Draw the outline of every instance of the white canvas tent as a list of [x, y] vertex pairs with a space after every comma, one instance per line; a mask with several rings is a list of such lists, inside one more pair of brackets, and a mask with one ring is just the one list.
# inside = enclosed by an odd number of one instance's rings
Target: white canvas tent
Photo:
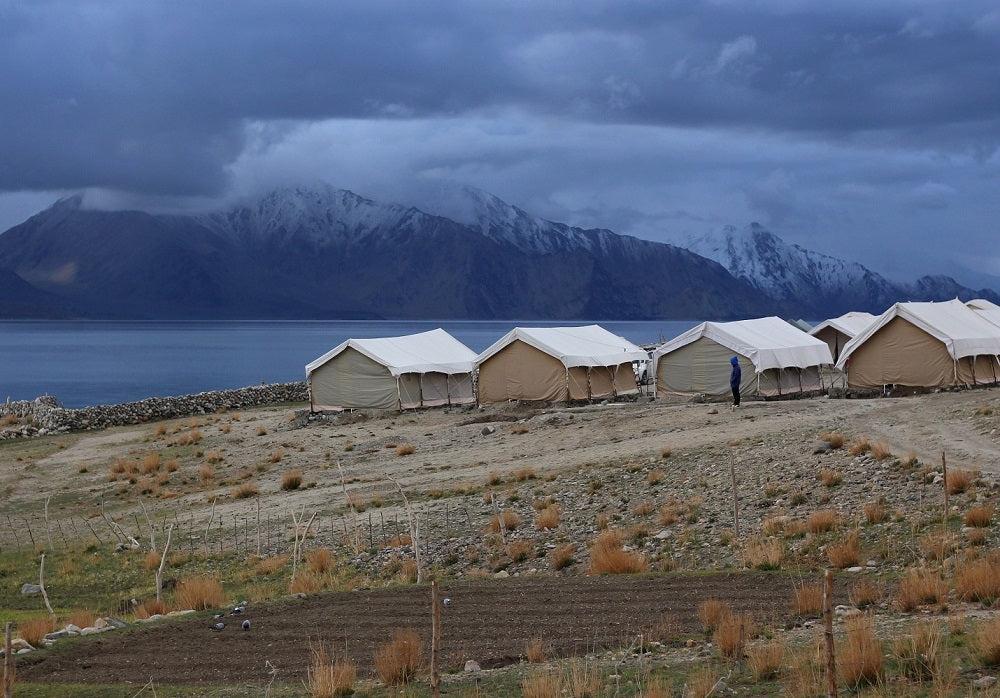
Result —
[[846, 373], [848, 388], [879, 388], [889, 385], [920, 387], [938, 387], [996, 383], [1000, 374], [1000, 329], [958, 300], [943, 302], [920, 302], [898, 303], [889, 308], [844, 347], [836, 366]]
[[742, 373], [741, 394], [779, 395], [822, 389], [818, 366], [833, 363], [828, 346], [776, 316], [729, 322], [705, 322], [660, 346], [652, 353], [658, 396], [703, 394], [715, 396], [729, 395], [730, 358], [737, 355]]
[[647, 360], [648, 354], [639, 347], [597, 325], [579, 327], [514, 328], [478, 356], [478, 399], [481, 404], [518, 400], [557, 402], [611, 397], [637, 393], [638, 389], [631, 362]]
[[967, 306], [979, 315], [993, 324], [1000, 327], [1000, 306], [997, 305], [987, 300], [981, 299], [975, 299], [966, 303]]
[[349, 339], [306, 366], [307, 379], [310, 385], [311, 407], [313, 411], [336, 410], [352, 408], [385, 409], [402, 409], [474, 402], [473, 375], [476, 354], [441, 328], [417, 334], [383, 338]]
[[866, 312], [849, 312], [836, 318], [829, 319], [809, 330], [809, 334], [827, 343], [834, 361], [836, 362], [843, 347], [851, 339], [866, 328], [868, 324], [874, 321], [876, 316]]

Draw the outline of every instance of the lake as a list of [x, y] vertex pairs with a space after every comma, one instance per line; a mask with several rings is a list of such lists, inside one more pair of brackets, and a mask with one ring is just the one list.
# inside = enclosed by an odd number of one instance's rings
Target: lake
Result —
[[143, 398], [191, 394], [211, 390], [237, 388], [255, 384], [299, 381], [305, 378], [304, 366], [346, 339], [406, 335], [441, 327], [479, 353], [516, 326], [530, 327], [597, 324], [639, 345], [668, 340], [696, 325], [699, 321], [427, 321], [252, 321], [196, 322], [0, 321], [0, 400], [28, 400], [43, 395], [54, 395], [62, 406], [70, 408], [135, 401]]

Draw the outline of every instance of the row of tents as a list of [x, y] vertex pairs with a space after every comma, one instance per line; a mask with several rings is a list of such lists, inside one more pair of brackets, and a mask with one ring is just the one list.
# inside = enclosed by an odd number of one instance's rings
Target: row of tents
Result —
[[517, 400], [557, 402], [611, 398], [639, 393], [639, 377], [645, 367], [653, 378], [657, 395], [729, 395], [729, 359], [736, 355], [743, 371], [742, 394], [772, 396], [821, 390], [824, 386], [821, 367], [835, 365], [851, 388], [883, 388], [889, 385], [940, 387], [997, 383], [1000, 379], [1000, 307], [982, 299], [965, 304], [957, 300], [940, 303], [897, 303], [880, 316], [854, 312], [821, 323], [808, 333], [775, 316], [729, 322], [705, 322], [649, 352], [597, 325], [578, 327], [515, 328], [478, 355], [442, 329], [399, 337], [347, 340], [306, 366], [313, 411], [352, 409], [399, 409], [476, 403], [487, 404]]

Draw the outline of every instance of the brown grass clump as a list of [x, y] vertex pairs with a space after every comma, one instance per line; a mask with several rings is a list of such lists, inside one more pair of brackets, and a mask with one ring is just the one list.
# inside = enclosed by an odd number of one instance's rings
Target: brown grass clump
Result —
[[871, 442], [865, 437], [859, 437], [852, 441], [848, 448], [848, 454], [853, 457], [856, 457], [864, 454], [871, 450]]
[[356, 666], [347, 659], [331, 659], [330, 653], [325, 643], [321, 641], [315, 644], [310, 641], [311, 664], [307, 669], [306, 687], [311, 698], [332, 698], [353, 694], [357, 673]]
[[289, 593], [294, 594], [312, 594], [321, 590], [323, 585], [320, 576], [310, 571], [304, 571], [297, 574], [289, 583]]
[[928, 560], [942, 560], [949, 556], [957, 549], [958, 543], [958, 539], [956, 535], [949, 531], [937, 531], [935, 532], [930, 532], [921, 539], [920, 544], [921, 551]]
[[169, 610], [163, 601], [153, 598], [145, 601], [134, 608], [133, 614], [136, 619], [146, 619], [156, 615], [160, 615], [164, 614]]
[[334, 560], [333, 552], [328, 547], [321, 547], [311, 551], [306, 554], [306, 560], [309, 569], [318, 574], [324, 574], [332, 569]]
[[290, 555], [280, 555], [278, 556], [265, 558], [260, 560], [255, 566], [253, 570], [254, 576], [269, 576], [274, 574], [286, 567], [290, 561]]
[[218, 450], [211, 450], [206, 453], [204, 457], [206, 462], [210, 464], [218, 464], [222, 462], [224, 458], [223, 453]]
[[806, 523], [807, 530], [812, 533], [820, 533], [829, 531], [833, 529], [837, 523], [838, 519], [838, 513], [834, 510], [821, 510], [810, 513], [807, 518]]
[[492, 517], [489, 527], [489, 531], [495, 533], [499, 533], [502, 529], [508, 531], [514, 530], [520, 525], [520, 518], [513, 510], [502, 510], [499, 514]]
[[856, 687], [862, 684], [871, 684], [880, 679], [883, 673], [883, 657], [881, 645], [874, 632], [873, 618], [866, 615], [850, 616], [846, 621], [846, 634], [845, 645], [838, 650], [837, 655], [840, 672], [846, 684], [852, 687]]
[[215, 475], [214, 468], [210, 465], [206, 464], [202, 464], [199, 469], [199, 478], [203, 484], [208, 484], [214, 479]]
[[180, 445], [184, 446], [191, 445], [195, 445], [201, 442], [204, 438], [202, 432], [198, 429], [192, 429], [191, 431], [183, 433], [178, 437], [177, 442]]
[[866, 503], [863, 509], [865, 519], [867, 523], [871, 524], [884, 523], [889, 517], [889, 511], [884, 498], [879, 498], [878, 500]]
[[549, 561], [553, 570], [561, 570], [573, 563], [575, 554], [575, 546], [571, 543], [563, 543], [555, 547], [549, 554]]
[[699, 605], [697, 613], [699, 621], [706, 632], [713, 631], [717, 628], [723, 618], [733, 614], [733, 610], [729, 604], [716, 599], [709, 599], [704, 601]]
[[960, 598], [967, 600], [973, 600], [988, 604], [1000, 597], [1000, 551], [993, 551], [987, 556], [968, 563], [958, 569], [955, 576], [955, 589]]
[[828, 558], [833, 566], [840, 569], [856, 566], [860, 560], [861, 552], [859, 531], [855, 530], [850, 533], [846, 539], [840, 542], [832, 543], [828, 544], [826, 550]]
[[713, 642], [725, 658], [735, 659], [742, 657], [749, 639], [753, 636], [755, 629], [753, 618], [749, 613], [734, 613], [723, 617], [713, 635]]
[[154, 551], [150, 551], [143, 557], [143, 567], [147, 570], [153, 570], [159, 567], [161, 559], [161, 555]]
[[94, 612], [87, 610], [80, 610], [69, 615], [66, 620], [67, 623], [75, 625], [80, 628], [93, 627], [97, 620], [98, 616]]
[[417, 448], [412, 444], [401, 444], [395, 448], [395, 452], [397, 456], [404, 456], [413, 454]]
[[199, 576], [180, 579], [177, 585], [175, 593], [175, 600], [179, 609], [206, 610], [222, 606], [225, 600], [223, 589], [217, 576]]
[[651, 486], [659, 484], [663, 480], [664, 476], [663, 471], [657, 470], [653, 470], [648, 473], [647, 478], [647, 483]]
[[598, 668], [595, 664], [579, 659], [572, 659], [565, 670], [564, 681], [568, 694], [575, 697], [596, 697], [602, 695], [603, 687], [603, 680]]
[[995, 512], [995, 507], [992, 505], [980, 505], [972, 508], [967, 511], [964, 517], [964, 522], [966, 526], [983, 528], [989, 526]]
[[808, 584], [804, 583], [800, 586], [795, 586], [792, 604], [793, 612], [799, 616], [812, 616], [821, 614], [823, 607], [823, 584], [817, 583]]
[[547, 652], [545, 644], [541, 639], [536, 637], [531, 639], [526, 645], [524, 654], [528, 663], [541, 663], [546, 661], [547, 657]]
[[513, 541], [507, 545], [506, 551], [508, 556], [515, 562], [520, 562], [526, 560], [533, 551], [533, 545], [528, 541]]
[[177, 471], [180, 466], [180, 462], [176, 459], [168, 459], [164, 464], [164, 468], [167, 473], [171, 473]]
[[529, 426], [522, 424], [514, 426], [510, 431], [510, 434], [515, 435], [521, 435], [529, 432]]
[[297, 490], [301, 485], [303, 480], [303, 472], [298, 468], [285, 472], [282, 478], [281, 489], [285, 491]]
[[420, 666], [422, 651], [422, 643], [418, 634], [413, 628], [396, 629], [392, 640], [380, 645], [373, 658], [375, 668], [381, 679], [388, 685], [399, 685], [408, 683], [415, 678]]
[[829, 468], [823, 468], [819, 473], [818, 477], [823, 485], [827, 487], [833, 487], [841, 484], [843, 477], [840, 472]]
[[653, 502], [647, 500], [641, 502], [636, 505], [634, 511], [635, 515], [640, 516], [646, 516], [653, 512], [654, 508], [655, 508]]
[[974, 635], [974, 646], [984, 664], [988, 666], [1000, 666], [1000, 616], [996, 616], [991, 619], [980, 623]]
[[689, 675], [685, 684], [684, 696], [689, 696], [703, 698], [710, 695], [716, 695], [713, 691], [719, 681], [724, 675], [717, 670], [707, 667], [700, 667]]
[[535, 526], [537, 530], [548, 530], [556, 528], [559, 525], [561, 512], [558, 506], [551, 504], [540, 511], [536, 517], [535, 522]]
[[250, 482], [244, 483], [234, 488], [231, 494], [234, 499], [241, 499], [259, 496], [260, 492], [258, 487], [255, 483]]
[[263, 436], [267, 434], [267, 430], [265, 426], [263, 425], [259, 425], [256, 430], [256, 434], [259, 436]]
[[50, 616], [40, 616], [19, 621], [17, 628], [19, 636], [34, 647], [39, 648], [46, 634], [53, 632], [55, 629], [54, 622]]
[[987, 540], [987, 530], [983, 528], [968, 528], [965, 533], [967, 542], [973, 546], [977, 546], [984, 545]]
[[754, 677], [756, 681], [768, 680], [776, 676], [780, 668], [784, 654], [784, 644], [780, 639], [748, 647], [746, 652]]
[[161, 465], [161, 458], [159, 453], [148, 453], [143, 459], [141, 469], [142, 473], [148, 475], [157, 472]]
[[918, 465], [918, 459], [916, 453], [913, 451], [909, 451], [906, 456], [903, 456], [899, 461], [900, 467], [905, 470], [913, 469]]
[[877, 462], [881, 462], [892, 456], [889, 446], [882, 440], [871, 445], [871, 453]]
[[963, 493], [969, 488], [978, 476], [978, 473], [973, 471], [960, 469], [949, 470], [947, 476], [947, 485], [948, 493], [953, 495]]
[[502, 476], [498, 473], [492, 471], [488, 473], [487, 478], [486, 484], [489, 486], [495, 486], [501, 484], [503, 481]]
[[903, 675], [912, 680], [919, 681], [931, 680], [940, 674], [943, 662], [943, 630], [931, 620], [915, 624], [910, 633], [903, 635], [895, 635], [893, 639], [893, 652]]
[[661, 507], [658, 512], [658, 520], [660, 524], [666, 526], [674, 524], [678, 518], [678, 514], [676, 506], [670, 504], [666, 504]]
[[561, 698], [563, 691], [562, 677], [560, 673], [552, 671], [543, 671], [536, 673], [532, 673], [525, 676], [521, 683], [521, 695], [525, 698]]
[[513, 474], [515, 481], [520, 482], [535, 479], [537, 478], [536, 471], [531, 467], [524, 467], [514, 471]]
[[740, 554], [741, 560], [744, 566], [764, 570], [770, 570], [779, 569], [784, 556], [784, 545], [780, 539], [765, 539], [759, 536], [753, 536], [747, 541]]
[[660, 455], [661, 459], [669, 459], [672, 454], [672, 447], [665, 446], [660, 449]]
[[282, 449], [278, 449], [271, 452], [268, 457], [267, 462], [273, 464], [281, 462], [284, 458], [284, 453]]
[[939, 576], [926, 568], [911, 568], [906, 575], [900, 582], [896, 600], [901, 610], [910, 611], [921, 605], [938, 603], [946, 597], [947, 587]]
[[880, 602], [882, 599], [883, 593], [879, 585], [867, 577], [862, 577], [852, 584], [848, 593], [848, 597], [851, 604], [858, 608], [864, 608]]
[[834, 431], [829, 431], [820, 435], [820, 439], [826, 442], [832, 448], [836, 449], [842, 447], [845, 439], [841, 433]]
[[595, 518], [595, 526], [598, 530], [602, 531], [607, 529], [610, 523], [610, 518], [607, 514], [602, 512], [597, 514]]
[[606, 530], [600, 534], [591, 547], [591, 572], [597, 574], [625, 574], [645, 572], [648, 568], [648, 563], [646, 557], [640, 553], [624, 550], [622, 532], [617, 530]]

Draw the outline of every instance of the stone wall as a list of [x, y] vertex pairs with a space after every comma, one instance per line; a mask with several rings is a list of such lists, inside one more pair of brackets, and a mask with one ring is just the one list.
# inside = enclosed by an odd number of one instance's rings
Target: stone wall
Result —
[[91, 406], [79, 409], [67, 409], [59, 407], [55, 398], [50, 396], [40, 397], [34, 400], [0, 403], [0, 439], [79, 430], [90, 430], [188, 416], [214, 413], [226, 409], [243, 409], [290, 402], [305, 402], [309, 401], [308, 386], [306, 382], [253, 386], [231, 390], [223, 390], [176, 397], [149, 398], [135, 402], [112, 405]]

